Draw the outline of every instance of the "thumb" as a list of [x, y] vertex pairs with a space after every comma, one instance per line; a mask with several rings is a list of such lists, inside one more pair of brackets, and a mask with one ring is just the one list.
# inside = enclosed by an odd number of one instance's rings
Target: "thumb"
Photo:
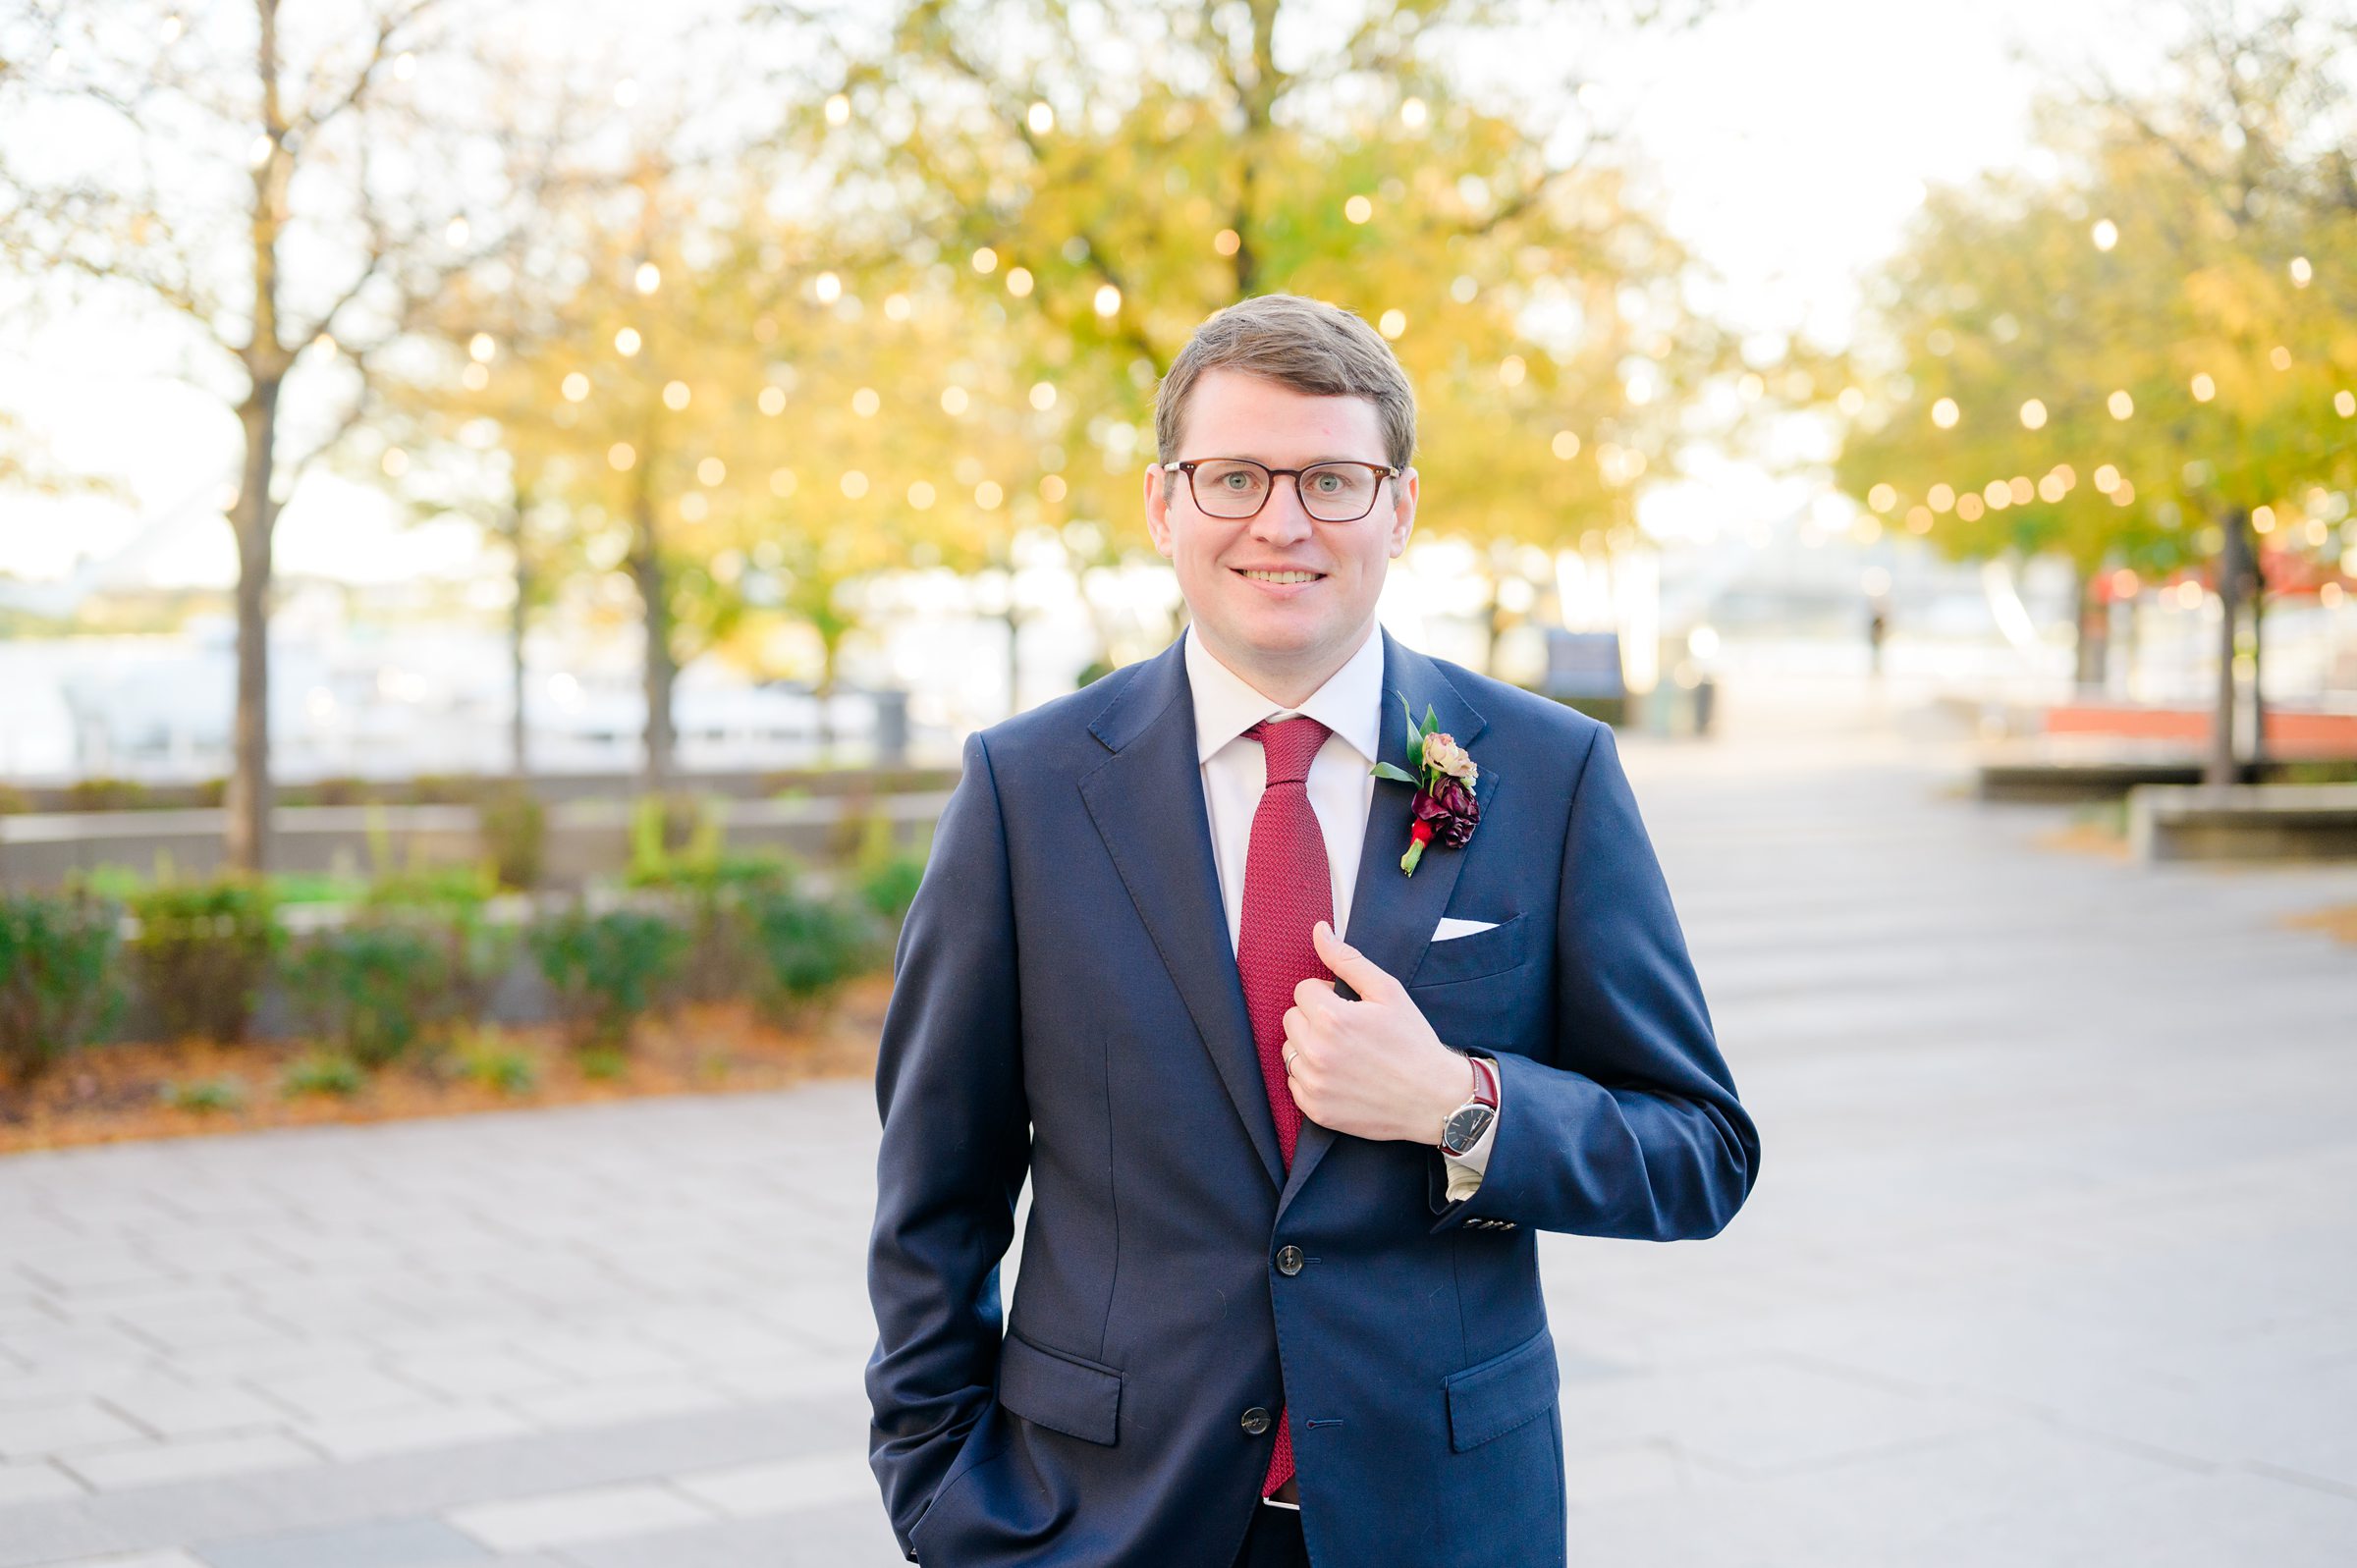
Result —
[[1362, 1000], [1369, 997], [1379, 988], [1391, 984], [1392, 977], [1357, 949], [1343, 941], [1328, 922], [1321, 920], [1313, 926], [1313, 943], [1319, 957], [1338, 978], [1349, 984]]

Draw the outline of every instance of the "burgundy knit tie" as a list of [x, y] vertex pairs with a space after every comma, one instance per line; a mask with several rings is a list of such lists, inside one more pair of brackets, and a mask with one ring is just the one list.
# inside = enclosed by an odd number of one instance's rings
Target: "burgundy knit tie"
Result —
[[[1263, 745], [1268, 779], [1255, 810], [1247, 852], [1237, 960], [1248, 1012], [1284, 1160], [1288, 1172], [1302, 1120], [1288, 1084], [1283, 1020], [1303, 978], [1335, 978], [1315, 952], [1312, 926], [1334, 919], [1331, 875], [1323, 835], [1305, 789], [1310, 765], [1330, 730], [1313, 718], [1259, 722], [1243, 732]], [[1281, 1407], [1272, 1461], [1262, 1487], [1266, 1497], [1294, 1474], [1288, 1418]]]

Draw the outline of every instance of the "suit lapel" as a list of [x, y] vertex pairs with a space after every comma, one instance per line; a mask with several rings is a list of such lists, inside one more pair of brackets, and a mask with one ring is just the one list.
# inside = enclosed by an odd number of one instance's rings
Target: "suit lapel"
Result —
[[[1374, 784], [1344, 940], [1380, 967], [1404, 983], [1421, 959], [1453, 891], [1464, 853], [1429, 844], [1412, 877], [1401, 872], [1398, 863], [1409, 844], [1414, 787], [1379, 778]], [[1385, 676], [1378, 757], [1413, 774], [1419, 769], [1407, 756], [1405, 725], [1408, 711], [1420, 723], [1429, 704], [1438, 729], [1468, 747], [1487, 724], [1428, 657], [1399, 643], [1383, 630]], [[1337, 1135], [1319, 1123], [1304, 1121], [1280, 1201], [1280, 1217], [1327, 1154]], [[1475, 791], [1486, 816], [1498, 786], [1497, 776], [1484, 764]], [[1357, 996], [1346, 984], [1338, 984], [1338, 992], [1348, 999]]]
[[1141, 668], [1090, 729], [1115, 754], [1079, 781], [1081, 795], [1142, 920], [1170, 973], [1274, 1187], [1282, 1185], [1285, 1170], [1221, 896], [1202, 788], [1191, 694], [1184, 673], [1182, 640], [1177, 640]]

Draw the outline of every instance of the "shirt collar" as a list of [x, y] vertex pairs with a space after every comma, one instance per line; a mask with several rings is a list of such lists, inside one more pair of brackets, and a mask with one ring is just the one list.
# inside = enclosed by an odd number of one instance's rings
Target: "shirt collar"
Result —
[[1191, 622], [1185, 629], [1183, 654], [1192, 695], [1199, 764], [1205, 762], [1251, 726], [1267, 718], [1305, 715], [1315, 719], [1358, 750], [1372, 765], [1380, 733], [1383, 668], [1383, 648], [1379, 622], [1372, 622], [1359, 649], [1297, 708], [1284, 708], [1257, 690], [1213, 656], [1194, 635]]

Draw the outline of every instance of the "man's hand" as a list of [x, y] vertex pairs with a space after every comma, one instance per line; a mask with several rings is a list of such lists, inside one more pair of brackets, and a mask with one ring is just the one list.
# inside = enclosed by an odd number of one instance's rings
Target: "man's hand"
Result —
[[1336, 935], [1327, 921], [1313, 927], [1313, 943], [1324, 965], [1358, 994], [1357, 1001], [1339, 998], [1333, 981], [1307, 977], [1295, 988], [1294, 1004], [1284, 1015], [1288, 1082], [1294, 1101], [1306, 1117], [1335, 1131], [1372, 1140], [1403, 1140], [1438, 1146], [1447, 1117], [1471, 1096], [1473, 1072], [1465, 1057], [1442, 1043], [1400, 983]]

